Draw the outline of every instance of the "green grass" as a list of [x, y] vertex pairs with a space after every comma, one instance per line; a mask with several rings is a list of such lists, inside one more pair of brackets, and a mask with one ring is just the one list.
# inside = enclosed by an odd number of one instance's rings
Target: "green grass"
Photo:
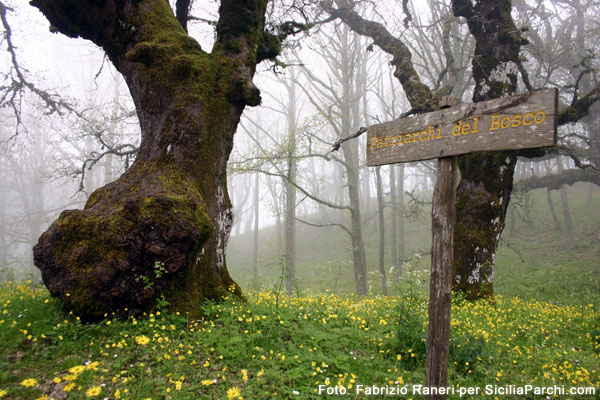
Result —
[[[59, 302], [49, 296], [46, 290], [26, 284], [9, 284], [2, 285], [0, 292], [0, 397], [11, 399], [61, 398], [66, 393], [69, 399], [99, 398], [156, 399], [223, 399], [234, 396], [236, 388], [245, 399], [323, 398], [318, 388], [346, 388], [349, 398], [355, 398], [358, 385], [396, 386], [410, 388], [424, 381], [426, 302], [424, 297], [381, 297], [364, 299], [326, 294], [287, 298], [272, 292], [250, 293], [245, 304], [230, 298], [219, 304], [207, 303], [203, 320], [191, 321], [180, 315], [157, 311], [138, 319], [118, 320], [109, 316], [99, 324], [82, 324], [76, 317], [64, 313]], [[599, 387], [600, 322], [597, 306], [590, 304], [582, 307], [560, 306], [499, 296], [494, 302], [483, 301], [471, 303], [455, 299], [453, 309], [449, 384], [456, 388], [515, 385]]]
[[[379, 278], [374, 267], [375, 227], [367, 227], [370, 270], [371, 298], [352, 297], [352, 274], [343, 236], [330, 229], [325, 237], [307, 229], [299, 239], [302, 249], [299, 265], [299, 296], [288, 298], [272, 288], [280, 287], [281, 275], [278, 258], [263, 250], [262, 283], [267, 289], [248, 293], [247, 303], [228, 298], [219, 304], [207, 303], [203, 320], [194, 320], [159, 309], [151, 314], [121, 321], [109, 315], [99, 324], [82, 324], [77, 317], [64, 311], [60, 302], [50, 296], [47, 290], [29, 282], [0, 284], [0, 398], [5, 399], [115, 399], [229, 399], [239, 394], [246, 399], [300, 399], [325, 398], [318, 390], [346, 390], [348, 395], [333, 398], [365, 398], [355, 393], [360, 384], [407, 388], [408, 394], [399, 398], [421, 399], [422, 395], [411, 393], [414, 385], [424, 384], [424, 372], [428, 279], [428, 255], [408, 261], [401, 281], [392, 288], [393, 297], [377, 296]], [[588, 206], [585, 187], [569, 188], [571, 210], [576, 230], [575, 247], [567, 248], [563, 232], [552, 230], [544, 192], [534, 192], [528, 201], [532, 223], [517, 219], [516, 236], [508, 236], [508, 229], [496, 259], [495, 301], [466, 302], [456, 295], [453, 303], [449, 384], [456, 392], [448, 398], [522, 399], [524, 395], [458, 395], [459, 388], [522, 386], [596, 387], [596, 395], [568, 395], [549, 398], [592, 399], [600, 393], [600, 268], [599, 257], [600, 199], [596, 195]], [[409, 254], [428, 248], [427, 215], [407, 226]], [[239, 280], [247, 271], [233, 263], [234, 276]], [[529, 394], [528, 398], [543, 399], [548, 397]]]
[[[505, 230], [497, 256], [495, 291], [507, 296], [517, 296], [529, 299], [536, 299], [565, 304], [578, 304], [594, 299], [597, 303], [600, 295], [600, 197], [597, 192], [588, 205], [588, 186], [580, 184], [569, 188], [569, 206], [573, 221], [574, 239], [574, 247], [569, 249], [565, 237], [559, 193], [552, 192], [555, 207], [562, 229], [555, 231], [547, 204], [545, 191], [539, 190], [532, 193], [528, 202], [530, 221], [517, 220], [516, 236], [511, 236], [509, 228]], [[518, 213], [524, 214], [524, 209], [518, 206]]]

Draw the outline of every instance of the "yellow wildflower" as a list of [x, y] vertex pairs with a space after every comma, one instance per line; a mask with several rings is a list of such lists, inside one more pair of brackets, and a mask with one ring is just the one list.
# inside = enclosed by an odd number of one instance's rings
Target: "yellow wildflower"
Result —
[[32, 387], [36, 385], [37, 384], [37, 380], [33, 378], [30, 378], [23, 380], [21, 383], [22, 386], [27, 387]]
[[92, 397], [96, 396], [100, 394], [102, 389], [101, 388], [100, 386], [94, 386], [86, 391], [86, 397]]
[[79, 366], [75, 366], [69, 369], [68, 371], [73, 374], [77, 374], [76, 375], [84, 371], [85, 369], [85, 367], [81, 365], [77, 365]]
[[238, 387], [234, 387], [227, 390], [227, 396], [228, 400], [232, 400], [236, 399], [243, 400], [243, 398], [241, 395], [241, 391]]
[[148, 344], [150, 341], [150, 339], [144, 335], [140, 336], [136, 336], [135, 340], [137, 344], [144, 345]]
[[68, 384], [63, 388], [63, 391], [68, 392], [70, 392], [75, 387], [75, 383], [72, 382]]

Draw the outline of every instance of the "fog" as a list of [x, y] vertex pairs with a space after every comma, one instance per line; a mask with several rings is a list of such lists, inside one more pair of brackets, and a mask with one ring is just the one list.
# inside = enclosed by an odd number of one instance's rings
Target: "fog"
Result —
[[[334, 142], [372, 124], [397, 119], [411, 108], [390, 64], [391, 57], [340, 22], [319, 24], [307, 33], [299, 33], [287, 42], [279, 64], [260, 63], [255, 83], [262, 91], [262, 105], [246, 109], [237, 131], [229, 166], [229, 187], [235, 215], [231, 236], [235, 258], [228, 261], [236, 279], [248, 282], [260, 275], [264, 265], [304, 264], [310, 261], [310, 251], [285, 244], [296, 237], [290, 231], [302, 231], [304, 236], [335, 235], [336, 254], [351, 276], [352, 252], [359, 241], [370, 243], [378, 211], [376, 169], [365, 167], [366, 134], [346, 142], [341, 150], [333, 151]], [[73, 39], [50, 32], [48, 23], [40, 12], [23, 1], [1, 1], [6, 11], [0, 66], [2, 73], [2, 116], [0, 160], [0, 276], [39, 279], [39, 271], [33, 266], [32, 249], [39, 237], [64, 209], [82, 208], [91, 192], [117, 178], [134, 162], [140, 134], [134, 107], [124, 81], [100, 49], [84, 39]], [[565, 107], [598, 85], [598, 4], [582, 0], [579, 9], [564, 2], [521, 1], [514, 1], [513, 17], [531, 43], [522, 50], [527, 77], [519, 80], [519, 89], [559, 87], [559, 108]], [[448, 93], [464, 103], [470, 103], [475, 82], [470, 79], [474, 41], [464, 23], [455, 18], [448, 33], [441, 29], [450, 9], [447, 2], [411, 1], [412, 19], [407, 30], [400, 5], [388, 0], [375, 7], [368, 1], [360, 8], [363, 15], [384, 24], [410, 46], [415, 68], [431, 88], [451, 87]], [[428, 252], [430, 243], [415, 244], [404, 235], [405, 224], [415, 224], [430, 236], [429, 212], [436, 173], [435, 160], [380, 167], [380, 174], [386, 220], [386, 269], [391, 270]], [[599, 168], [598, 115], [594, 112], [579, 122], [559, 127], [560, 150], [539, 159], [520, 159], [514, 177], [541, 189], [531, 179], [589, 166]], [[217, 20], [216, 2], [195, 6], [189, 32], [208, 50], [214, 41], [214, 26], [204, 22]], [[559, 214], [566, 242], [574, 240], [568, 226], [568, 194], [559, 185], [554, 193], [556, 210], [547, 211], [548, 222]], [[526, 218], [528, 199], [526, 190], [513, 198], [514, 207], [506, 219]], [[270, 18], [275, 22], [294, 15], [288, 7], [276, 1]], [[447, 33], [456, 69], [448, 72], [442, 41]], [[597, 187], [588, 181], [583, 189], [590, 200], [598, 196]], [[376, 269], [375, 250], [367, 248], [367, 269]], [[326, 20], [325, 13], [306, 8], [316, 20]], [[364, 224], [364, 236], [357, 237], [358, 223]], [[29, 85], [15, 86], [23, 78]], [[359, 211], [358, 222], [351, 219]]]

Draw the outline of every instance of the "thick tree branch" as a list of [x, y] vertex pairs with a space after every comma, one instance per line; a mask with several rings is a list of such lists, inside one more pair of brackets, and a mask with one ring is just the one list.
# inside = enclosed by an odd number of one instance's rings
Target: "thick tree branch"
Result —
[[600, 99], [600, 82], [584, 96], [579, 99], [568, 107], [559, 112], [557, 120], [558, 125], [562, 125], [573, 122], [576, 122], [587, 115], [591, 106]]
[[[354, 11], [352, 3], [347, 0], [327, 0], [321, 2], [322, 8], [331, 15], [337, 17], [347, 24], [354, 31], [364, 36], [370, 37], [378, 47], [393, 57], [391, 63], [395, 68], [394, 76], [399, 80], [407, 96], [412, 108], [412, 113], [418, 113], [431, 111], [435, 109], [432, 99], [432, 95], [430, 90], [426, 85], [422, 83], [419, 76], [413, 66], [411, 53], [407, 46], [399, 39], [393, 36], [382, 24], [362, 18], [359, 14]], [[338, 8], [333, 7], [334, 2]]]
[[519, 190], [528, 191], [540, 188], [546, 188], [549, 190], [557, 190], [564, 185], [572, 185], [578, 182], [588, 182], [593, 183], [598, 186], [600, 186], [600, 173], [592, 170], [573, 169], [569, 169], [556, 174], [548, 175], [540, 177], [535, 176], [519, 181], [516, 185]]

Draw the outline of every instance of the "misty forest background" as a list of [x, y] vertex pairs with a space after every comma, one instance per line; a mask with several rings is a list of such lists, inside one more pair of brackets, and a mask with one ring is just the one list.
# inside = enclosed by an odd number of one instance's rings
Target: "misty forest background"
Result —
[[[350, 152], [331, 152], [332, 143], [364, 126], [397, 118], [410, 108], [392, 73], [387, 56], [340, 22], [318, 25], [309, 34], [288, 42], [280, 61], [284, 65], [261, 65], [257, 84], [263, 91], [263, 106], [246, 110], [236, 136], [234, 152], [230, 160], [229, 186], [234, 209], [234, 224], [227, 254], [228, 268], [242, 288], [274, 288], [285, 275], [287, 294], [328, 290], [337, 293], [354, 292], [352, 245], [365, 246], [369, 294], [382, 294], [381, 271], [388, 272], [385, 284], [392, 293], [403, 273], [428, 270], [430, 245], [430, 207], [435, 175], [435, 161], [369, 168], [364, 167], [365, 137], [353, 141]], [[39, 279], [39, 271], [33, 266], [31, 247], [63, 209], [82, 207], [89, 194], [119, 176], [134, 160], [139, 138], [135, 112], [125, 84], [100, 50], [88, 42], [51, 34], [41, 14], [22, 2], [3, 5], [4, 45], [3, 61], [4, 97], [0, 175], [0, 267], [4, 277]], [[584, 273], [591, 294], [598, 286], [598, 186], [584, 181], [567, 187], [578, 180], [593, 181], [598, 158], [597, 105], [587, 118], [559, 128], [559, 150], [537, 160], [521, 159], [516, 169], [516, 183], [497, 259], [496, 292], [511, 294], [514, 286], [539, 286], [546, 293], [545, 285], [561, 285], [574, 296], [579, 290], [567, 281]], [[518, 26], [526, 27], [530, 43], [523, 51], [529, 75], [527, 85], [538, 88], [550, 85], [560, 87], [560, 109], [572, 96], [596, 85], [597, 7], [591, 2], [552, 2], [536, 5], [515, 1], [513, 14]], [[430, 1], [410, 3], [410, 14], [388, 14], [393, 4], [383, 4], [374, 9], [365, 6], [363, 11], [373, 19], [386, 18], [399, 32], [406, 22], [410, 28], [400, 34], [411, 47], [417, 70], [437, 88], [450, 76], [445, 69], [445, 43], [450, 43], [455, 62], [453, 94], [469, 103], [473, 82], [468, 80], [474, 43], [460, 19], [450, 26], [444, 18], [451, 13], [447, 5]], [[202, 22], [217, 20], [216, 5], [195, 5], [189, 31], [205, 45], [213, 40], [212, 26]], [[515, 270], [532, 268], [528, 284], [513, 280]], [[551, 279], [545, 271], [561, 272], [561, 279]], [[358, 211], [361, 227], [350, 219]], [[585, 172], [573, 178], [568, 171]], [[9, 86], [22, 85], [12, 93]]]
[[[369, 125], [399, 118], [412, 108], [394, 75], [390, 56], [318, 7], [329, 2], [271, 2], [267, 18], [282, 21], [303, 15], [315, 25], [289, 36], [277, 61], [259, 64], [254, 82], [262, 91], [262, 105], [244, 110], [228, 166], [228, 184], [235, 217], [227, 250], [227, 267], [248, 301], [225, 297], [221, 303], [205, 302], [201, 320], [171, 312], [162, 296], [153, 311], [125, 319], [107, 314], [97, 324], [82, 323], [41, 285], [40, 273], [32, 261], [32, 246], [64, 209], [82, 208], [91, 192], [116, 179], [134, 163], [141, 131], [126, 83], [100, 49], [89, 42], [49, 32], [47, 20], [24, 0], [0, 0], [0, 106], [0, 374], [0, 398], [131, 398], [200, 399], [319, 398], [319, 386], [353, 388], [358, 384], [399, 385], [424, 383], [431, 241], [431, 198], [436, 179], [436, 161], [365, 168], [365, 134], [333, 152], [334, 142]], [[587, 95], [596, 102], [578, 122], [559, 124], [557, 148], [538, 159], [519, 158], [505, 226], [495, 258], [494, 300], [467, 301], [461, 294], [453, 296], [448, 383], [457, 387], [518, 385], [600, 387], [600, 189], [600, 113], [599, 98], [600, 6], [596, 0], [513, 1], [512, 17], [529, 44], [522, 46], [518, 92], [554, 87], [559, 89], [559, 111]], [[475, 83], [471, 78], [475, 42], [462, 18], [454, 18], [448, 1], [355, 1], [356, 10], [367, 19], [382, 22], [411, 49], [414, 67], [428, 86], [470, 104]], [[206, 49], [214, 43], [219, 1], [194, 1], [188, 24], [189, 33]], [[367, 274], [366, 296], [357, 296], [357, 278], [364, 258]]]

